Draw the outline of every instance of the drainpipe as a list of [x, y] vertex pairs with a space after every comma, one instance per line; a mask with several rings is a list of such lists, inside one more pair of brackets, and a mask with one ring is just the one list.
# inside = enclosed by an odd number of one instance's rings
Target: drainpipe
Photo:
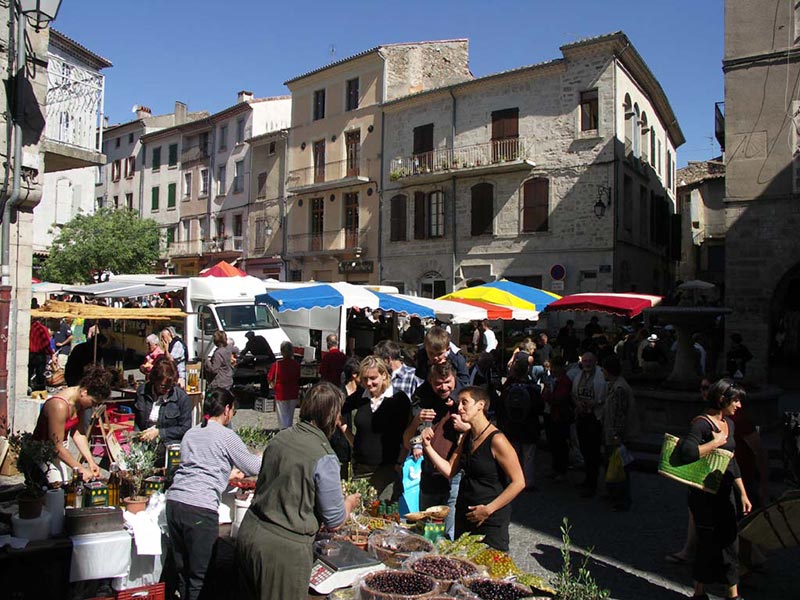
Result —
[[287, 257], [288, 241], [288, 216], [286, 190], [286, 176], [288, 175], [289, 153], [289, 133], [288, 129], [283, 138], [284, 146], [281, 170], [279, 199], [279, 225], [281, 229], [282, 242], [281, 257], [283, 264], [284, 280], [288, 280], [289, 270], [289, 261]]
[[378, 201], [378, 248], [377, 253], [378, 275], [378, 284], [382, 284], [383, 280], [382, 272], [383, 270], [382, 260], [383, 250], [383, 196], [384, 192], [383, 187], [385, 161], [384, 157], [385, 145], [385, 113], [383, 109], [381, 111], [381, 142], [380, 175], [377, 203]]
[[[10, 219], [21, 199], [22, 127], [20, 118], [23, 112], [22, 103], [22, 87], [19, 82], [24, 79], [26, 66], [25, 27], [25, 19], [20, 14], [17, 19], [17, 38], [15, 86], [15, 109], [13, 133], [14, 142], [13, 155], [13, 172], [12, 191], [3, 208], [1, 233], [2, 241], [2, 249], [0, 253], [2, 284], [0, 288], [0, 349], [0, 433], [5, 433], [6, 427], [12, 425], [8, 420], [9, 389], [14, 394], [16, 375], [17, 343], [17, 325], [18, 319], [15, 295], [11, 294], [10, 275]], [[9, 3], [10, 17], [9, 29], [11, 33], [14, 16], [14, 8], [16, 3]]]
[[[457, 264], [457, 236], [456, 217], [457, 213], [456, 208], [456, 177], [454, 174], [451, 179], [451, 192], [452, 196], [451, 205], [451, 210], [453, 222], [452, 230], [453, 240], [451, 275], [451, 291], [455, 291], [455, 279]], [[456, 128], [456, 113], [457, 105], [455, 96], [452, 87], [448, 89], [452, 99], [451, 122], [451, 148], [454, 152]]]

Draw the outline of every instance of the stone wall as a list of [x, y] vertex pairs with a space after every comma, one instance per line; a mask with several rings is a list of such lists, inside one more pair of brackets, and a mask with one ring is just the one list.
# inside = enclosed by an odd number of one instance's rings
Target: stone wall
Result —
[[469, 70], [469, 44], [467, 40], [449, 40], [410, 44], [386, 45], [379, 50], [387, 59], [386, 78], [386, 100], [390, 100], [421, 91], [449, 85], [471, 79], [472, 75]]

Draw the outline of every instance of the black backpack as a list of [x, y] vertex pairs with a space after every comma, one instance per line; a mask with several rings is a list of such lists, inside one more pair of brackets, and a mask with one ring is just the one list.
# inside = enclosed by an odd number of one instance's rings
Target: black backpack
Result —
[[533, 410], [533, 404], [528, 384], [514, 383], [509, 387], [506, 397], [505, 405], [508, 421], [515, 424], [520, 425], [527, 423]]

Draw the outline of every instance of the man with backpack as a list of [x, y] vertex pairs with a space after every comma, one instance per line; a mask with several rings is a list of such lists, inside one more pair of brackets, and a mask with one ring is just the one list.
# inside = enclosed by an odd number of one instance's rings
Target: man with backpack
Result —
[[528, 366], [526, 361], [514, 361], [501, 393], [501, 399], [497, 411], [497, 426], [505, 434], [516, 450], [525, 478], [525, 491], [535, 491], [534, 474], [535, 451], [540, 435], [540, 427], [539, 416], [542, 411], [542, 404], [540, 386], [533, 384], [528, 375]]
[[161, 341], [167, 349], [167, 353], [171, 358], [175, 364], [178, 371], [178, 385], [185, 390], [186, 382], [186, 364], [188, 360], [188, 350], [183, 340], [177, 333], [175, 327], [170, 326], [163, 329], [160, 334]]

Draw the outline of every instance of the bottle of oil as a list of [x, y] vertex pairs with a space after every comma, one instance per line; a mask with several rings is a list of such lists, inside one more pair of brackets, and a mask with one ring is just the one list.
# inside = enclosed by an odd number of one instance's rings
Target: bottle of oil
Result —
[[72, 478], [65, 487], [65, 506], [70, 507], [75, 507], [75, 497], [76, 481], [80, 479], [80, 473], [79, 468], [73, 466], [72, 473]]
[[79, 470], [77, 474], [77, 479], [74, 485], [74, 501], [73, 506], [76, 508], [82, 508], [84, 505], [84, 496], [85, 490], [83, 480], [81, 476]]
[[110, 473], [108, 481], [108, 506], [120, 506], [120, 488], [121, 482], [119, 474], [119, 468], [117, 463], [111, 463], [110, 468]]

